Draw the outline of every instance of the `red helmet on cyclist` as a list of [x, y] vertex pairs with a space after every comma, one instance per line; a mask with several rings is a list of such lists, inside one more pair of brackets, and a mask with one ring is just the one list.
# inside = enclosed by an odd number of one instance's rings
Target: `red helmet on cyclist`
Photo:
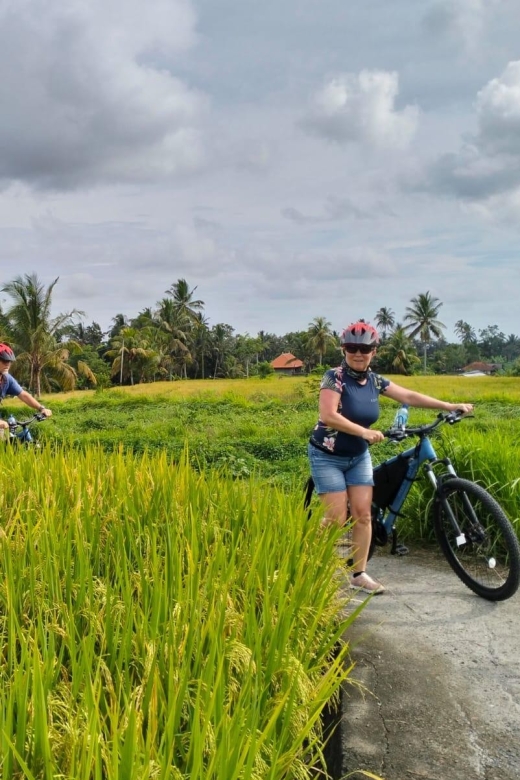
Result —
[[16, 359], [13, 351], [8, 345], [4, 343], [0, 343], [0, 360], [8, 362], [12, 362]]
[[377, 330], [371, 325], [363, 320], [360, 320], [351, 324], [344, 329], [340, 336], [340, 345], [350, 344], [354, 344], [372, 346], [375, 348], [379, 343], [379, 336]]

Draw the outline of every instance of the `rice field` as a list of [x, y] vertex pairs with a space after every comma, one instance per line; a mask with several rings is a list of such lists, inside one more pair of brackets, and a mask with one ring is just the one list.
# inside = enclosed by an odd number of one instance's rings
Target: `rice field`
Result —
[[[57, 414], [41, 430], [44, 438], [76, 447], [99, 443], [107, 450], [116, 450], [122, 444], [133, 452], [167, 450], [176, 461], [189, 441], [191, 463], [196, 468], [225, 468], [232, 477], [245, 478], [255, 475], [292, 494], [297, 501], [307, 477], [306, 442], [317, 417], [317, 400], [320, 376], [240, 380], [190, 381], [137, 386], [133, 388], [52, 397], [49, 402]], [[392, 377], [396, 382], [449, 401], [463, 400], [475, 403], [475, 415], [453, 428], [444, 429], [434, 442], [439, 453], [450, 455], [462, 475], [475, 479], [490, 490], [501, 501], [520, 534], [520, 495], [518, 445], [520, 438], [520, 382], [519, 378], [430, 376], [426, 377]], [[411, 539], [430, 538], [428, 485], [419, 484], [409, 498], [403, 530]], [[380, 428], [390, 427], [397, 405], [383, 398]], [[397, 450], [395, 446], [385, 443], [371, 449], [375, 464]], [[410, 410], [410, 422], [419, 423], [432, 420], [435, 412]]]
[[[42, 450], [3, 449], [0, 481], [0, 722], [1, 778], [108, 780], [155, 778], [180, 780], [302, 780], [324, 773], [320, 712], [349, 674], [348, 648], [341, 640], [356, 612], [346, 619], [333, 531], [320, 533], [319, 511], [310, 523], [302, 507], [302, 489], [307, 476], [306, 441], [316, 418], [318, 377], [239, 381], [180, 382], [46, 398], [55, 415], [37, 430]], [[520, 382], [514, 379], [414, 377], [397, 381], [437, 397], [476, 403], [475, 417], [445, 431], [435, 442], [439, 453], [451, 456], [461, 474], [483, 483], [502, 503], [520, 534], [520, 482], [519, 478]], [[409, 499], [401, 529], [409, 540], [430, 539], [429, 487], [419, 482]], [[396, 406], [383, 400], [380, 427], [390, 426]], [[376, 463], [397, 449], [387, 441], [372, 452]], [[432, 419], [433, 412], [412, 410], [414, 424]], [[24, 416], [15, 400], [2, 410]]]
[[81, 450], [3, 451], [0, 498], [2, 529], [0, 541], [0, 762], [2, 778], [73, 778], [77, 780], [125, 780], [149, 778], [184, 780], [309, 779], [312, 766], [323, 772], [320, 712], [349, 674], [346, 645], [337, 645], [352, 618], [343, 617], [333, 533], [321, 534], [318, 522], [308, 522], [303, 510], [283, 492], [211, 473], [194, 472], [185, 456], [174, 466], [165, 453], [138, 456], [127, 451], [107, 453], [97, 446]]
[[[292, 376], [270, 376], [265, 379], [253, 378], [247, 379], [185, 380], [128, 386], [100, 391], [76, 391], [43, 396], [47, 403], [67, 401], [75, 399], [86, 399], [101, 395], [160, 396], [173, 400], [198, 396], [221, 396], [231, 394], [235, 396], [247, 398], [263, 396], [279, 398], [287, 398], [311, 385], [319, 383], [320, 377]], [[384, 375], [389, 379], [403, 386], [440, 398], [464, 399], [468, 402], [482, 402], [497, 401], [503, 403], [520, 403], [520, 379], [515, 377], [468, 377], [447, 375], [443, 376], [400, 376]]]

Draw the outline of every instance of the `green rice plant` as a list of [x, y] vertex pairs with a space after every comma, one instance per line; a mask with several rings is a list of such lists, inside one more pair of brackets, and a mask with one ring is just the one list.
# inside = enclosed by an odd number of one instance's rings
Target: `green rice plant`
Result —
[[515, 432], [520, 433], [520, 426], [509, 421], [504, 421], [505, 424], [498, 424], [486, 431], [473, 429], [464, 436], [458, 435], [446, 448], [447, 454], [456, 462], [460, 475], [477, 482], [490, 492], [502, 506], [520, 536], [520, 448], [519, 439]]
[[193, 471], [187, 452], [176, 467], [165, 453], [137, 455], [123, 450], [108, 453], [98, 446], [80, 450], [4, 451], [0, 488], [0, 514], [3, 531], [0, 540], [0, 759], [3, 778], [78, 778], [82, 780], [121, 780], [151, 778], [203, 780], [293, 780], [311, 777], [312, 766], [322, 768], [320, 712], [348, 675], [350, 668], [342, 635], [359, 610], [345, 618], [335, 546], [338, 532], [321, 530], [319, 520], [309, 521], [299, 500], [252, 480], [236, 481], [219, 472]]

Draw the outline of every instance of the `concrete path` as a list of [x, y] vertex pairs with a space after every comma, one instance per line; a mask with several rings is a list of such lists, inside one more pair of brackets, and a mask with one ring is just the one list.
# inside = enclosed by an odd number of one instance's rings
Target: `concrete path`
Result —
[[366, 769], [387, 780], [520, 780], [520, 593], [507, 601], [494, 604], [475, 596], [458, 579], [441, 556], [419, 551], [403, 558], [392, 557], [385, 549], [370, 563], [370, 572], [388, 586], [387, 592], [370, 600], [348, 635], [356, 665], [354, 676], [359, 685], [346, 685], [341, 730], [345, 756], [343, 770], [357, 780], [364, 776], [357, 770]]

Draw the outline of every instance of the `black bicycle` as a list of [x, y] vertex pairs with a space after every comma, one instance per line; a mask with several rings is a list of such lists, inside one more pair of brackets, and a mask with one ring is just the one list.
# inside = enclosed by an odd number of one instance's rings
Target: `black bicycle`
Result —
[[[466, 586], [481, 597], [493, 601], [509, 599], [517, 590], [520, 583], [520, 546], [514, 529], [499, 503], [481, 486], [458, 476], [449, 458], [438, 458], [429, 437], [442, 424], [456, 424], [463, 418], [459, 412], [442, 413], [430, 424], [386, 431], [384, 436], [397, 442], [415, 436], [418, 440], [415, 446], [385, 461], [374, 469], [374, 488], [372, 508], [372, 538], [369, 557], [373, 554], [375, 546], [384, 546], [392, 539], [392, 554], [405, 554], [408, 550], [398, 542], [396, 525], [401, 509], [422, 466], [434, 490], [433, 521], [435, 534], [443, 553], [453, 570]], [[305, 503], [309, 505], [313, 487], [312, 477], [307, 484]]]

